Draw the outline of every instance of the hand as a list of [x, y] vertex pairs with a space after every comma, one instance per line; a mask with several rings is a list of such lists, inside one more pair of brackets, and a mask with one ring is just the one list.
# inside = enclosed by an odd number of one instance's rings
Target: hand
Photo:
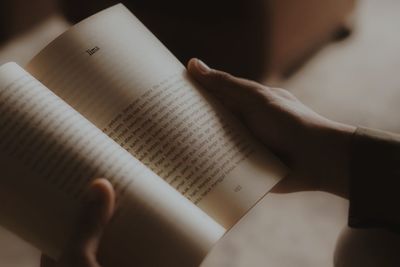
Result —
[[91, 199], [80, 220], [80, 227], [71, 241], [70, 246], [58, 262], [55, 261], [44, 255], [42, 255], [41, 262], [41, 267], [100, 267], [100, 266], [96, 258], [97, 249], [101, 240], [102, 234], [104, 229], [111, 218], [114, 210], [115, 194], [112, 185], [105, 179], [97, 179], [89, 186], [89, 195]]
[[221, 71], [211, 69], [198, 59], [191, 59], [188, 64], [188, 70], [192, 77], [219, 100], [227, 108], [237, 115], [249, 130], [264, 144], [282, 158], [285, 163], [291, 168], [292, 173], [275, 188], [274, 192], [290, 192], [304, 190], [322, 190], [346, 197], [348, 189], [347, 181], [348, 169], [348, 160], [350, 141], [355, 127], [332, 121], [316, 113], [302, 103], [289, 92], [283, 89], [268, 87], [255, 82], [233, 76]]

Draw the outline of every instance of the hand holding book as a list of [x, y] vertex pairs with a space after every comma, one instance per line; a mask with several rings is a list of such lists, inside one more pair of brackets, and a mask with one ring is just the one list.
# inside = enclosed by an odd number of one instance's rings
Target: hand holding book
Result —
[[[282, 89], [272, 88], [268, 88], [262, 85], [248, 80], [240, 79], [223, 72], [211, 69], [201, 61], [197, 59], [192, 59], [188, 64], [188, 72], [203, 85], [204, 88], [212, 93], [222, 101], [231, 111], [235, 113], [241, 118], [243, 123], [263, 142], [280, 152], [291, 162], [296, 162], [296, 149], [291, 148], [287, 143], [284, 137], [271, 137], [269, 132], [263, 131], [263, 127], [271, 127], [271, 123], [276, 129], [283, 129], [276, 124], [280, 116], [288, 116], [293, 118], [285, 123], [288, 126], [297, 128], [303, 131], [308, 127], [310, 133], [318, 133], [321, 128], [329, 129], [336, 132], [339, 140], [350, 136], [353, 129], [349, 126], [338, 124], [322, 117], [305, 106], [292, 95], [288, 92]], [[318, 190], [321, 184], [320, 177], [311, 176], [309, 179], [301, 179], [301, 177], [292, 177], [283, 181], [274, 188], [273, 191], [284, 192], [310, 190]], [[307, 143], [307, 135], [299, 135], [293, 142], [303, 143]], [[86, 264], [81, 267], [97, 267], [97, 262], [92, 262], [87, 259]], [[73, 260], [78, 258], [75, 253], [68, 260]], [[321, 135], [321, 140], [328, 141], [327, 136]], [[43, 267], [55, 267], [60, 265], [50, 265], [44, 264]], [[296, 118], [302, 114], [302, 118], [303, 122]], [[97, 250], [88, 249], [94, 255]], [[286, 100], [289, 101], [290, 106], [282, 102]], [[318, 160], [310, 156], [309, 160], [315, 161]], [[328, 191], [332, 191], [336, 188], [328, 188]], [[276, 107], [276, 111], [271, 113], [271, 110]], [[276, 142], [275, 139], [281, 139], [281, 142]], [[94, 235], [95, 243], [98, 236]], [[46, 261], [50, 262], [53, 260], [47, 259]], [[314, 166], [311, 170], [316, 170]], [[345, 146], [346, 142], [341, 145]], [[296, 110], [292, 111], [296, 106]]]
[[231, 111], [236, 114], [247, 127], [259, 140], [283, 159], [292, 170], [291, 174], [279, 183], [272, 191], [277, 192], [290, 192], [312, 190], [320, 190], [343, 196], [347, 194], [348, 159], [351, 136], [355, 132], [355, 127], [330, 120], [318, 114], [302, 103], [288, 91], [283, 89], [268, 87], [252, 81], [235, 77], [227, 73], [211, 69], [202, 62], [193, 58], [188, 64], [188, 71], [202, 86], [216, 97]]

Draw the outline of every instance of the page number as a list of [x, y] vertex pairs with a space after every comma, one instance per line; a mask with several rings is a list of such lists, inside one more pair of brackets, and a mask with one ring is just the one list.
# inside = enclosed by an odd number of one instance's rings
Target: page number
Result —
[[242, 190], [242, 186], [241, 185], [237, 185], [234, 189], [235, 194], [236, 193]]

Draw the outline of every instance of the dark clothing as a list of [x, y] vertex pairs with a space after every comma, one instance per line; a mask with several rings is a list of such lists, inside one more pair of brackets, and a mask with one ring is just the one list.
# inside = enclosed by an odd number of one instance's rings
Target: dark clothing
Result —
[[349, 198], [350, 202], [349, 217], [349, 226], [358, 228], [381, 227], [400, 232], [400, 135], [364, 128], [358, 128], [353, 137], [350, 167], [350, 185]]

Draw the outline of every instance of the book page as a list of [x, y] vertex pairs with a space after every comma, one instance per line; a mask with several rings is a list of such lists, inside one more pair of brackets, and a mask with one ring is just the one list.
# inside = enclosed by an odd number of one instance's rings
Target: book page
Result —
[[72, 28], [53, 42], [31, 61], [28, 67], [31, 73], [128, 151], [226, 228], [230, 227], [286, 174], [286, 170], [280, 162], [262, 146], [254, 141], [238, 122], [215, 101], [206, 95], [203, 90], [188, 77], [185, 68], [123, 5], [116, 5], [85, 20]]
[[161, 266], [166, 263], [170, 266], [197, 266], [209, 249], [223, 234], [225, 230], [211, 218], [179, 193], [82, 116], [15, 63], [9, 63], [0, 67], [0, 158], [2, 175], [0, 177], [0, 223], [53, 258], [58, 258], [67, 244], [74, 230], [81, 207], [85, 200], [85, 189], [92, 179], [98, 177], [105, 177], [112, 183], [118, 196], [116, 213], [106, 232], [100, 254], [104, 266], [132, 266], [132, 261], [141, 266]]

